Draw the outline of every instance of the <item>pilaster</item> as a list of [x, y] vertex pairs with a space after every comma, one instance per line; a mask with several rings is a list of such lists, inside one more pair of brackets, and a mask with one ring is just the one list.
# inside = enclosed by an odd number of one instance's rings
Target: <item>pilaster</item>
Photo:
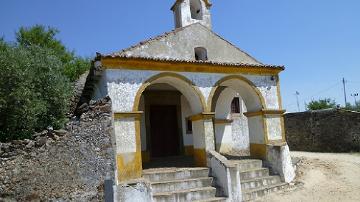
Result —
[[116, 175], [117, 185], [118, 183], [134, 179], [140, 178], [142, 174], [142, 165], [141, 150], [140, 127], [140, 121], [142, 112], [122, 112], [120, 113], [114, 113], [114, 127], [116, 159]]

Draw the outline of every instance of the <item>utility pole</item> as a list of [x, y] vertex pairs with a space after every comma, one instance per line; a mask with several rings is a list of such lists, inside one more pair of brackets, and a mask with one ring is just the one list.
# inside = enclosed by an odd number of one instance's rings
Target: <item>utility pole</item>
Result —
[[345, 101], [345, 105], [344, 105], [346, 108], [347, 102], [346, 88], [346, 81], [344, 77], [342, 81], [343, 83], [344, 97]]
[[360, 95], [357, 93], [353, 93], [355, 94], [351, 94], [352, 97], [353, 95], [355, 103], [354, 106], [356, 106], [357, 102], [356, 97]]
[[295, 94], [297, 102], [298, 112], [300, 112], [299, 98], [300, 93], [299, 93], [297, 90]]

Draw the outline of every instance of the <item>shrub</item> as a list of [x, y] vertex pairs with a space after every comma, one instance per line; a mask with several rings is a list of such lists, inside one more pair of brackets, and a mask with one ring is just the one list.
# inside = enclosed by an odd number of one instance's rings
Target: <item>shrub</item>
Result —
[[74, 81], [77, 79], [84, 73], [88, 70], [90, 69], [90, 60], [86, 58], [78, 57], [74, 57], [74, 59], [64, 65], [64, 69], [63, 71], [64, 75], [68, 77], [71, 80], [69, 81]]
[[346, 103], [346, 105], [345, 109], [347, 110], [356, 111], [360, 112], [360, 101], [356, 101], [358, 102], [354, 102], [356, 103], [353, 105], [349, 103]]
[[307, 109], [310, 110], [319, 110], [323, 109], [336, 108], [336, 104], [337, 105], [335, 101], [330, 99], [331, 98], [327, 98], [325, 99], [321, 99], [316, 101], [314, 100], [307, 104]]
[[14, 139], [18, 139], [29, 138], [33, 132], [51, 126], [58, 128], [62, 126], [65, 120], [65, 114], [68, 108], [67, 101], [71, 95], [71, 89], [69, 80], [63, 73], [63, 63], [56, 55], [53, 50], [35, 45], [21, 46], [17, 46], [0, 41], [0, 141], [8, 141]]

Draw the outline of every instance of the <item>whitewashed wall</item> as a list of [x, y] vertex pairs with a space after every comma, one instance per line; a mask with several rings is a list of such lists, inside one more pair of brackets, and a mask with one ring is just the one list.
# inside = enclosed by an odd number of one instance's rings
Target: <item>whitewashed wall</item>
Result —
[[265, 120], [266, 120], [267, 130], [272, 132], [270, 133], [269, 134], [269, 140], [282, 140], [282, 127], [278, 127], [281, 126], [281, 117], [277, 116], [270, 116], [268, 115]]
[[232, 129], [233, 153], [236, 155], [250, 155], [250, 138], [249, 131], [248, 118], [242, 113], [247, 112], [246, 107], [242, 99], [240, 97], [240, 113], [238, 114], [232, 114], [232, 121], [233, 119], [232, 125]]
[[[132, 111], [136, 94], [144, 82], [150, 78], [162, 72], [159, 71], [147, 71], [125, 70], [106, 69], [108, 70], [104, 70], [104, 77], [107, 81], [102, 82], [97, 86], [98, 90], [94, 97], [106, 96], [105, 92], [112, 98], [113, 110], [115, 112], [127, 112]], [[265, 100], [266, 109], [279, 109], [279, 105], [278, 101], [276, 80], [272, 81], [270, 76], [264, 76], [246, 75], [238, 74], [248, 79], [255, 84], [257, 89], [261, 92]], [[228, 76], [227, 74], [203, 73], [181, 72], [183, 73], [176, 73], [184, 76], [190, 80], [198, 87], [206, 101], [209, 99], [212, 88], [216, 82], [225, 77]], [[191, 105], [195, 104], [191, 95], [187, 96], [187, 97]], [[174, 87], [180, 87], [175, 79], [172, 79]], [[183, 89], [181, 90], [185, 91], [188, 89]]]
[[181, 96], [181, 104], [182, 122], [182, 126], [183, 132], [182, 130], [184, 146], [189, 146], [193, 145], [193, 134], [188, 134], [186, 130], [187, 127], [186, 118], [192, 115], [194, 115], [192, 112], [188, 102], [184, 96]]

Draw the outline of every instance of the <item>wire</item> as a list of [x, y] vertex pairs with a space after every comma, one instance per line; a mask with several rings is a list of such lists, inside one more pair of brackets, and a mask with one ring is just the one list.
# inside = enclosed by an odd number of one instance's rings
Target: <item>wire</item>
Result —
[[[305, 102], [310, 99], [313, 99], [313, 97], [326, 92], [336, 87], [340, 84], [342, 83], [340, 82], [338, 82], [325, 89], [317, 92], [318, 93], [311, 95], [313, 96], [309, 96], [303, 99], [299, 99], [303, 102], [304, 100]], [[296, 103], [292, 103], [288, 105], [286, 105], [287, 108], [298, 104]]]
[[311, 96], [306, 97], [308, 98], [303, 99], [304, 101], [310, 99], [311, 98], [312, 100], [314, 96], [324, 93], [338, 86], [341, 82], [337, 82], [337, 83], [323, 90], [322, 90]]

